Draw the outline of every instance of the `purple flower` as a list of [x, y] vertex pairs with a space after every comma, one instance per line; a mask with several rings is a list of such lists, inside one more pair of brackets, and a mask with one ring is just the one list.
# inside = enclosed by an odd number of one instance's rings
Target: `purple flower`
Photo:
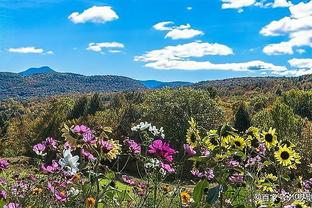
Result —
[[174, 161], [173, 160], [173, 154], [177, 153], [176, 152], [174, 149], [170, 148], [169, 144], [165, 142], [161, 141], [163, 140], [157, 139], [159, 140], [154, 140], [150, 146], [149, 144], [149, 147], [148, 152], [164, 159], [170, 162]]
[[207, 157], [210, 155], [210, 151], [209, 150], [205, 148], [201, 148], [201, 155]]
[[213, 169], [208, 168], [208, 169], [204, 171], [204, 175], [208, 180], [212, 180], [215, 176], [213, 170]]
[[266, 151], [266, 148], [264, 143], [260, 143], [258, 148], [257, 149], [258, 153], [264, 155]]
[[88, 127], [84, 125], [77, 125], [73, 128], [73, 132], [76, 133], [82, 134], [86, 133], [91, 132], [91, 129]]
[[11, 202], [11, 203], [4, 205], [3, 208], [22, 208], [22, 206], [16, 203]]
[[40, 168], [43, 173], [47, 174], [56, 172], [59, 168], [59, 165], [57, 161], [53, 160], [51, 165], [47, 164], [41, 164]]
[[130, 150], [133, 154], [140, 154], [141, 152], [141, 146], [133, 140], [129, 139], [125, 139], [127, 140], [124, 140], [124, 144], [128, 145]]
[[99, 141], [102, 150], [104, 153], [108, 153], [109, 151], [113, 149], [113, 145], [110, 143], [109, 142], [109, 141], [104, 140], [100, 140], [100, 143]]
[[160, 166], [160, 167], [166, 171], [166, 172], [171, 174], [175, 173], [175, 169], [169, 164], [163, 163], [161, 161]]
[[227, 164], [228, 166], [232, 168], [237, 167], [239, 166], [239, 162], [235, 160], [230, 160]]
[[191, 174], [196, 177], [200, 178], [204, 177], [204, 173], [200, 172], [199, 170], [194, 168], [194, 169], [191, 170]]
[[7, 198], [7, 194], [4, 190], [0, 190], [0, 200], [3, 199], [5, 200]]
[[126, 175], [122, 175], [122, 178], [123, 182], [129, 185], [134, 185], [135, 183], [130, 177]]
[[83, 133], [83, 141], [89, 144], [95, 144], [96, 142], [96, 140], [92, 132], [91, 131], [89, 132]]
[[45, 155], [44, 151], [46, 150], [46, 146], [44, 144], [40, 143], [38, 144], [37, 144], [33, 146], [33, 150], [36, 154], [41, 156]]
[[0, 159], [0, 170], [2, 170], [7, 169], [9, 165], [8, 161], [4, 159]]
[[68, 198], [65, 192], [63, 191], [61, 191], [55, 190], [54, 194], [57, 201], [62, 202], [68, 201], [67, 200]]
[[96, 159], [90, 152], [82, 148], [81, 150], [81, 154], [85, 157], [90, 161], [95, 161]]
[[192, 156], [196, 154], [196, 151], [188, 144], [183, 144], [183, 149], [184, 147], [185, 152], [188, 156]]
[[261, 164], [261, 158], [258, 154], [257, 156], [248, 158], [246, 162], [245, 167], [253, 166]]
[[231, 183], [238, 184], [242, 184], [244, 181], [244, 177], [243, 175], [238, 173], [236, 173], [232, 174], [229, 178], [229, 180]]
[[51, 149], [52, 150], [56, 150], [57, 148], [57, 144], [56, 140], [51, 137], [50, 137], [46, 138], [46, 139], [43, 144], [47, 147]]
[[63, 146], [65, 150], [69, 150], [72, 151], [76, 149], [74, 146], [72, 146], [69, 142], [65, 142]]

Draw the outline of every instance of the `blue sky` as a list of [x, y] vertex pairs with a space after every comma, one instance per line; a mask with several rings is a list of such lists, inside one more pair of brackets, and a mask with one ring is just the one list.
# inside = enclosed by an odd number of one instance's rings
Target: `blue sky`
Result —
[[196, 81], [246, 76], [295, 76], [312, 73], [312, 0], [303, 1], [293, 0], [137, 0], [74, 0], [0, 0], [0, 71], [18, 72], [31, 67], [47, 65], [59, 72], [72, 72], [86, 75], [105, 74], [121, 75], [143, 80], [152, 79], [167, 81], [177, 80], [190, 81]]

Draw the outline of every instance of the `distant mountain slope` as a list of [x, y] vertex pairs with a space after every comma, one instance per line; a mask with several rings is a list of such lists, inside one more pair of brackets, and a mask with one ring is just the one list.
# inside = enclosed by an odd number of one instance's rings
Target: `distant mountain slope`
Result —
[[163, 82], [155, 80], [148, 80], [144, 81], [141, 81], [141, 82], [146, 88], [153, 89], [157, 89], [167, 87], [172, 87], [172, 88], [176, 87], [189, 86], [193, 84], [194, 83], [186, 82], [177, 81], [171, 82]]
[[56, 72], [54, 70], [47, 66], [43, 66], [43, 67], [34, 68], [30, 68], [24, 71], [19, 73], [20, 75], [25, 76], [23, 77], [30, 76], [35, 74], [50, 73]]
[[107, 75], [103, 76], [85, 76], [77, 74], [67, 73], [59, 73], [52, 71], [54, 72], [42, 73], [36, 73], [32, 75], [27, 76], [23, 76], [19, 74], [2, 72], [0, 75], [0, 99], [8, 98], [12, 98], [19, 97], [24, 98], [36, 96], [44, 96], [64, 94], [75, 93], [100, 92], [113, 92], [131, 90], [146, 89], [141, 82], [127, 77]]

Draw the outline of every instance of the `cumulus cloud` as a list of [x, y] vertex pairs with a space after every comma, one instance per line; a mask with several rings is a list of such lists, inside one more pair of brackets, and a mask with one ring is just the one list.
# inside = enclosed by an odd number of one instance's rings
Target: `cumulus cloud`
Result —
[[293, 54], [295, 47], [312, 47], [312, 1], [306, 3], [301, 2], [300, 4], [290, 6], [289, 8], [291, 15], [278, 20], [273, 21], [261, 29], [260, 34], [267, 36], [282, 36], [287, 35], [289, 38], [289, 40], [278, 43], [270, 44], [263, 48], [263, 52], [268, 55], [272, 55]]
[[242, 12], [243, 12], [243, 8], [253, 6], [264, 8], [268, 8], [287, 7], [292, 6], [292, 4], [290, 0], [248, 0], [222, 0], [222, 9], [237, 9], [239, 13]]
[[12, 53], [16, 53], [29, 54], [45, 54], [43, 53], [51, 55], [55, 54], [52, 52], [54, 51], [49, 51], [45, 52], [45, 50], [40, 48], [32, 47], [34, 46], [28, 46], [30, 47], [25, 47], [13, 48], [9, 48], [8, 51]]
[[215, 43], [209, 43], [197, 41], [186, 44], [173, 46], [168, 46], [162, 49], [150, 51], [141, 56], [137, 56], [133, 59], [136, 61], [141, 61], [146, 63], [145, 66], [156, 69], [167, 70], [171, 70], [175, 69], [180, 70], [220, 70], [243, 71], [264, 71], [268, 70], [273, 71], [285, 71], [288, 69], [282, 66], [277, 66], [270, 63], [266, 63], [262, 61], [257, 60], [248, 62], [238, 63], [225, 63], [219, 64], [213, 63], [209, 61], [201, 61], [191, 60], [191, 58], [200, 58], [209, 55], [229, 55], [233, 54], [233, 50], [227, 46], [221, 44]]
[[117, 49], [124, 48], [124, 44], [117, 42], [102, 42], [100, 43], [89, 43], [89, 45], [87, 49], [88, 50], [94, 51], [97, 52], [102, 52], [103, 49], [108, 49], [109, 52], [113, 53], [117, 53], [117, 51], [119, 52], [121, 51]]
[[274, 74], [282, 75], [287, 76], [300, 76], [310, 74], [312, 74], [312, 59], [310, 58], [303, 58], [301, 59], [295, 58], [288, 60], [289, 65], [293, 68], [290, 70], [289, 70], [281, 72], [275, 72]]
[[165, 22], [161, 22], [154, 25], [153, 28], [160, 31], [168, 31], [166, 35], [165, 34], [165, 38], [170, 38], [174, 40], [181, 39], [189, 39], [195, 37], [195, 36], [204, 35], [204, 34], [202, 31], [194, 29], [192, 29], [190, 24], [181, 25], [177, 26], [173, 24], [175, 23], [171, 21], [163, 21]]
[[74, 23], [76, 24], [89, 22], [96, 23], [103, 23], [101, 24], [115, 20], [119, 18], [115, 11], [109, 6], [94, 6], [90, 8], [85, 10], [81, 13], [77, 12], [73, 12], [68, 18], [70, 20]]

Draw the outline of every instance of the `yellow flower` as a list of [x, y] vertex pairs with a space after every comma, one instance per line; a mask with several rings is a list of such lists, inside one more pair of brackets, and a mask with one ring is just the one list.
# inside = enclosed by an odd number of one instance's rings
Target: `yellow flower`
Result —
[[109, 160], [113, 160], [117, 158], [117, 157], [121, 152], [121, 144], [120, 146], [119, 141], [115, 140], [109, 140], [109, 143], [112, 144], [112, 149], [107, 153], [106, 154], [107, 159]]
[[209, 135], [204, 138], [204, 142], [208, 150], [213, 150], [217, 147], [219, 146], [219, 139], [217, 135]]
[[294, 158], [295, 152], [290, 148], [288, 148], [285, 144], [283, 147], [279, 147], [278, 151], [274, 153], [274, 155], [276, 159], [279, 163], [279, 164], [283, 166], [288, 167], [292, 166], [294, 161], [295, 161], [295, 156]]
[[278, 142], [277, 139], [276, 130], [271, 128], [270, 128], [268, 132], [264, 131], [263, 130], [262, 137], [264, 138], [262, 138], [265, 143], [267, 148], [270, 149], [271, 149], [271, 148], [276, 146]]
[[193, 148], [195, 148], [198, 144], [200, 140], [199, 130], [197, 129], [197, 125], [195, 120], [192, 117], [191, 120], [189, 122], [190, 126], [187, 131], [186, 140], [187, 143]]
[[259, 138], [260, 139], [259, 129], [254, 127], [250, 127], [247, 131], [247, 145], [250, 146], [255, 147], [253, 148], [258, 148], [260, 144]]
[[85, 204], [86, 202], [86, 208], [93, 208], [94, 207], [96, 203], [96, 199], [94, 197], [90, 196], [86, 199]]
[[241, 150], [245, 148], [246, 147], [246, 143], [244, 139], [245, 138], [243, 138], [239, 136], [236, 136], [232, 138], [231, 142], [232, 146], [234, 146], [236, 148]]
[[182, 191], [180, 195], [182, 204], [185, 205], [190, 203], [191, 197], [189, 193], [185, 191]]
[[297, 201], [294, 201], [291, 205], [295, 206], [297, 208], [308, 208], [308, 206], [303, 202], [299, 201], [295, 200]]
[[268, 174], [258, 180], [257, 183], [257, 187], [263, 190], [264, 191], [269, 192], [273, 192], [273, 188], [275, 187], [275, 182], [277, 181], [277, 177], [272, 174]]

